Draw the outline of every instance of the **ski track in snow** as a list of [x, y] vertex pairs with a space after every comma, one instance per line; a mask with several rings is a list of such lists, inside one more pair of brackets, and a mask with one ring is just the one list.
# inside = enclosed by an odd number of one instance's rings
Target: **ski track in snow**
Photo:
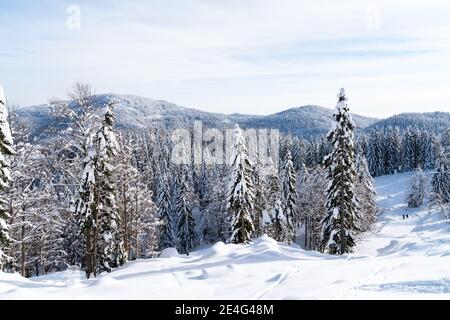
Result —
[[[109, 274], [103, 274], [97, 279], [86, 279], [81, 271], [72, 270], [29, 279], [22, 278], [17, 274], [0, 273], [0, 299], [264, 299], [450, 299], [450, 223], [434, 211], [429, 212], [426, 206], [416, 209], [407, 209], [404, 200], [410, 173], [376, 178], [377, 199], [381, 212], [372, 229], [359, 236], [355, 253], [342, 256], [332, 256], [278, 244], [274, 240], [264, 236], [247, 245], [238, 245], [218, 243], [208, 248], [196, 251], [189, 256], [168, 252], [165, 257], [131, 262]], [[409, 214], [409, 219], [402, 220], [402, 214]]]

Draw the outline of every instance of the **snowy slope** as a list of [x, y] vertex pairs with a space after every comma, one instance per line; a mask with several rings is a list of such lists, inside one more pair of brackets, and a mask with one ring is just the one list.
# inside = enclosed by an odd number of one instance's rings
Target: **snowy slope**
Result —
[[[118, 270], [95, 279], [86, 280], [79, 271], [68, 271], [37, 278], [25, 279], [15, 274], [0, 273], [0, 299], [176, 299], [393, 299], [450, 299], [450, 224], [435, 212], [429, 212], [426, 208], [407, 210], [404, 201], [409, 173], [375, 178], [378, 194], [378, 202], [383, 211], [372, 230], [362, 235], [355, 254], [339, 257], [320, 254], [278, 244], [270, 238], [262, 237], [253, 244], [241, 246], [218, 243], [211, 247], [195, 252], [189, 257], [166, 253], [164, 258], [137, 261], [126, 265]], [[406, 220], [401, 219], [406, 212], [411, 217]]]

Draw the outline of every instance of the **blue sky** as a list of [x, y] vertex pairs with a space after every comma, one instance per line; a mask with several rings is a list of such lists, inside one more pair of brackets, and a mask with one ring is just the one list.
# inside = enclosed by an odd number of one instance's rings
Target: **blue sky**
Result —
[[[0, 80], [10, 102], [24, 105], [43, 103], [54, 97], [63, 98], [75, 81], [91, 83], [97, 91], [139, 95], [215, 112], [269, 114], [291, 107], [310, 104], [333, 107], [339, 87], [346, 87], [352, 112], [373, 116], [383, 117], [402, 112], [450, 110], [450, 96], [447, 92], [450, 83], [450, 5], [446, 1], [428, 0], [425, 7], [422, 1], [349, 1], [250, 0], [242, 1], [196, 0], [62, 1], [58, 0], [28, 1], [0, 0]], [[68, 22], [80, 21], [80, 29], [68, 27]], [[80, 8], [79, 19], [72, 9]]]

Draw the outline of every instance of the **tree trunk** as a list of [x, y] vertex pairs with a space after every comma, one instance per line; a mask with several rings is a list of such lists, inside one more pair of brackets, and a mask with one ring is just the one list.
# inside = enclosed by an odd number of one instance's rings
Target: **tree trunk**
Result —
[[86, 262], [85, 260], [86, 266], [86, 276], [89, 280], [91, 274], [93, 273], [93, 267], [91, 241], [92, 243], [91, 234], [91, 228], [87, 228], [85, 232], [86, 242]]
[[[25, 263], [26, 253], [24, 240], [25, 236], [25, 228], [24, 224], [22, 224], [21, 231], [21, 274], [24, 278], [26, 276]], [[23, 223], [25, 220], [25, 219], [23, 216], [22, 219]]]

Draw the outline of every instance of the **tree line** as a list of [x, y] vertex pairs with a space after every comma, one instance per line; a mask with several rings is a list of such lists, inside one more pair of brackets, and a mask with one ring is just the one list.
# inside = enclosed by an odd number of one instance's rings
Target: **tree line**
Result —
[[177, 165], [171, 162], [172, 143], [170, 133], [164, 129], [132, 130], [116, 130], [115, 125], [114, 101], [108, 101], [99, 114], [92, 87], [78, 83], [70, 92], [68, 101], [55, 100], [50, 103], [59, 127], [53, 129], [60, 134], [38, 141], [32, 138], [26, 125], [11, 108], [6, 113], [6, 100], [2, 100], [0, 114], [0, 186], [3, 190], [0, 211], [0, 262], [3, 270], [20, 272], [24, 276], [39, 275], [76, 266], [82, 268], [88, 277], [111, 271], [130, 260], [155, 257], [164, 249], [174, 247], [182, 254], [188, 254], [200, 244], [217, 242], [247, 243], [264, 233], [285, 244], [298, 243], [309, 250], [317, 250], [332, 254], [344, 254], [352, 251], [357, 234], [370, 228], [378, 213], [372, 176], [410, 170], [417, 167], [435, 170], [433, 189], [443, 205], [449, 202], [448, 185], [448, 131], [439, 138], [412, 128], [402, 135], [394, 127], [355, 136], [355, 126], [350, 116], [345, 91], [340, 92], [334, 116], [335, 125], [327, 136], [309, 141], [287, 135], [282, 136], [279, 163], [262, 164], [250, 157], [245, 136], [239, 126], [235, 127], [231, 164], [193, 164]]

